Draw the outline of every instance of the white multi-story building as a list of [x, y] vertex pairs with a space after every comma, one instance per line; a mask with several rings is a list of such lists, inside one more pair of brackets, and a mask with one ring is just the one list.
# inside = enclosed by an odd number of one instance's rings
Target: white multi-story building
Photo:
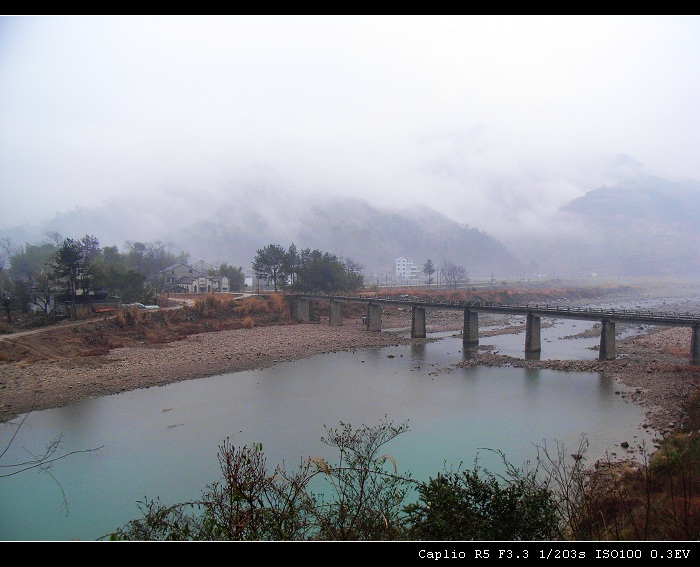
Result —
[[396, 265], [395, 272], [397, 277], [408, 279], [418, 279], [420, 276], [420, 270], [415, 266], [413, 260], [410, 258], [400, 257], [396, 259]]

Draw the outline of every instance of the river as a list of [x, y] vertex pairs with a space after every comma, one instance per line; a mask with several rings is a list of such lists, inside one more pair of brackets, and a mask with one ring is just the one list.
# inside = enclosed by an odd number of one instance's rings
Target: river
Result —
[[[400, 473], [408, 471], [418, 480], [425, 480], [447, 467], [480, 465], [497, 473], [502, 462], [495, 450], [503, 452], [510, 463], [519, 466], [535, 461], [538, 447], [564, 445], [566, 455], [577, 452], [582, 434], [590, 443], [586, 458], [592, 461], [607, 453], [621, 453], [620, 443], [627, 442], [636, 454], [652, 444], [641, 424], [645, 411], [625, 399], [623, 387], [595, 373], [484, 367], [455, 367], [465, 355], [460, 336], [442, 332], [421, 346], [395, 346], [372, 350], [334, 353], [282, 364], [269, 368], [189, 381], [82, 401], [65, 407], [30, 414], [3, 459], [13, 464], [42, 453], [47, 443], [62, 435], [61, 453], [95, 448], [100, 450], [72, 455], [54, 463], [49, 470], [37, 469], [0, 480], [0, 540], [40, 541], [96, 540], [140, 515], [137, 502], [158, 497], [166, 505], [198, 498], [206, 485], [219, 480], [217, 449], [227, 437], [235, 446], [261, 442], [270, 471], [279, 463], [294, 469], [303, 457], [314, 456], [336, 461], [337, 454], [321, 442], [326, 427], [337, 427], [342, 422], [357, 426], [378, 424], [384, 417], [396, 424], [407, 422], [410, 428], [384, 448], [395, 458]], [[542, 328], [543, 358], [594, 359], [596, 339], [564, 339], [593, 325], [585, 321], [556, 320], [554, 326]], [[504, 354], [523, 356], [523, 334], [486, 337], [479, 342]], [[2, 423], [0, 439], [5, 447], [13, 429]]]

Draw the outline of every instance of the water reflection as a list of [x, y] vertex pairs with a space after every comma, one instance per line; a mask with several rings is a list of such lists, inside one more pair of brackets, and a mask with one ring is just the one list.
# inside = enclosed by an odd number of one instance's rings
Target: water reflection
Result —
[[462, 360], [465, 362], [469, 362], [474, 360], [477, 356], [479, 352], [479, 347], [475, 345], [465, 345], [462, 350]]
[[417, 342], [411, 345], [411, 352], [412, 360], [415, 362], [421, 363], [425, 354], [426, 350], [426, 346], [425, 342]]

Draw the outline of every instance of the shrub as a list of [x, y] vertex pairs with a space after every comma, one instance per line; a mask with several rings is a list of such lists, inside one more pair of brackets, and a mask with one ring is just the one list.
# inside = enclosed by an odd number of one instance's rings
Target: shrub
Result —
[[419, 500], [405, 508], [410, 523], [408, 533], [414, 540], [489, 540], [512, 541], [557, 539], [560, 535], [556, 498], [546, 484], [538, 481], [536, 471], [524, 471], [507, 464], [507, 474], [502, 479], [475, 464], [471, 470], [446, 471], [418, 486]]
[[447, 292], [446, 296], [449, 301], [453, 301], [457, 302], [462, 301], [466, 301], [469, 295], [465, 291], [457, 290], [453, 290], [448, 292]]
[[[317, 461], [319, 470], [323, 472], [330, 488], [329, 494], [334, 499], [326, 500], [322, 497], [313, 501], [314, 506], [311, 512], [318, 530], [316, 538], [326, 540], [359, 541], [394, 540], [403, 539], [402, 506], [409, 488], [413, 482], [409, 474], [399, 476], [395, 460], [389, 454], [381, 454], [380, 449], [394, 438], [408, 430], [408, 423], [396, 427], [385, 419], [376, 427], [363, 426], [354, 430], [350, 424], [341, 423], [338, 429], [327, 429], [327, 435], [321, 441], [339, 450], [341, 460], [337, 466], [331, 466], [324, 461]], [[390, 462], [394, 467], [387, 472], [385, 466]]]
[[214, 317], [221, 308], [219, 300], [214, 293], [209, 293], [200, 299], [196, 299], [193, 307], [196, 312], [205, 317]]
[[[218, 451], [223, 480], [207, 487], [198, 501], [166, 507], [151, 499], [138, 504], [144, 518], [133, 520], [106, 538], [117, 540], [419, 540], [439, 541], [468, 540], [496, 541], [579, 540], [618, 540], [695, 541], [700, 537], [697, 480], [699, 473], [700, 437], [695, 433], [676, 435], [665, 441], [649, 467], [623, 462], [598, 463], [591, 469], [586, 469], [584, 455], [588, 443], [584, 435], [571, 466], [561, 443], [553, 453], [546, 446], [538, 447], [537, 468], [518, 469], [504, 460], [505, 473], [496, 475], [476, 465], [470, 470], [446, 470], [422, 484], [411, 479], [410, 473], [398, 474], [395, 459], [381, 451], [384, 445], [408, 429], [407, 423], [397, 427], [385, 420], [377, 426], [355, 429], [341, 422], [339, 429], [328, 429], [323, 442], [338, 449], [341, 457], [337, 465], [318, 458], [301, 461], [297, 471], [290, 473], [280, 466], [268, 473], [261, 445], [235, 447], [227, 440]], [[308, 489], [313, 479], [328, 480], [327, 496], [318, 496]], [[420, 495], [415, 503], [403, 504], [410, 487]]]
[[267, 301], [258, 297], [248, 297], [241, 302], [235, 309], [236, 314], [243, 316], [268, 313], [269, 311], [269, 307]]
[[139, 327], [146, 321], [148, 314], [144, 311], [135, 307], [131, 307], [119, 310], [116, 315], [115, 321], [120, 328], [133, 327]]
[[271, 294], [267, 300], [270, 311], [275, 313], [282, 314], [287, 314], [289, 311], [289, 307], [284, 297], [280, 294]]
[[[322, 459], [306, 459], [292, 474], [279, 464], [271, 475], [268, 471], [261, 444], [234, 446], [228, 438], [219, 448], [218, 457], [222, 479], [206, 487], [200, 500], [169, 506], [162, 506], [158, 500], [145, 500], [138, 505], [144, 516], [130, 522], [102, 539], [119, 540], [189, 540], [264, 541], [400, 539], [402, 531], [399, 519], [399, 512], [409, 479], [398, 475], [384, 470], [384, 465], [393, 459], [388, 455], [380, 455], [381, 448], [397, 435], [407, 430], [406, 424], [396, 427], [386, 421], [375, 427], [364, 426], [355, 431], [349, 424], [341, 424], [341, 429], [328, 429], [324, 442], [340, 449], [340, 462], [335, 466]], [[308, 490], [310, 480], [320, 475], [329, 480], [331, 501], [317, 496]]]

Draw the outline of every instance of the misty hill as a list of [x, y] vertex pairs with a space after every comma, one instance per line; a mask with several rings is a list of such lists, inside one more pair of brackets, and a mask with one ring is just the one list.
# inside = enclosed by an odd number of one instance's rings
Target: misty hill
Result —
[[286, 247], [293, 243], [298, 249], [311, 248], [330, 252], [361, 264], [366, 275], [379, 278], [394, 273], [396, 257], [403, 256], [411, 258], [420, 268], [428, 258], [437, 266], [447, 261], [463, 265], [471, 276], [495, 273], [501, 276], [517, 274], [520, 268], [519, 260], [499, 241], [478, 229], [463, 226], [426, 207], [418, 207], [397, 211], [389, 211], [376, 208], [361, 200], [349, 199], [313, 199], [295, 203], [294, 207], [276, 211], [253, 209], [242, 215], [237, 223], [224, 220], [203, 220], [183, 228], [179, 234], [172, 233], [168, 237], [199, 258], [223, 259], [235, 256], [240, 259], [239, 265], [248, 266], [258, 249], [273, 243]]
[[561, 209], [562, 218], [569, 222], [569, 232], [553, 233], [544, 238], [527, 240], [518, 250], [521, 255], [532, 259], [557, 273], [641, 276], [646, 275], [699, 275], [700, 269], [700, 183], [692, 181], [674, 182], [647, 175], [640, 175], [609, 186], [604, 186], [588, 192], [581, 197], [573, 200]]
[[654, 176], [645, 176], [632, 180], [628, 180], [611, 187], [603, 187], [589, 192], [565, 206], [562, 210], [589, 217], [591, 220], [625, 222], [633, 227], [637, 225], [644, 226], [653, 225], [673, 227], [685, 230], [697, 231], [700, 218], [700, 183], [694, 182], [674, 183]]
[[563, 206], [551, 229], [543, 219], [543, 231], [538, 235], [522, 233], [511, 241], [500, 241], [488, 233], [488, 226], [476, 228], [462, 225], [426, 206], [398, 206], [390, 211], [356, 199], [304, 195], [278, 181], [240, 184], [215, 190], [171, 188], [134, 199], [115, 200], [95, 208], [79, 208], [34, 225], [0, 230], [0, 237], [9, 236], [14, 244], [43, 242], [47, 231], [54, 231], [65, 237], [97, 236], [103, 246], [116, 245], [123, 252], [127, 241], [167, 243], [172, 253], [190, 252], [192, 261], [225, 262], [248, 269], [257, 250], [270, 244], [318, 249], [361, 264], [368, 282], [394, 273], [396, 257], [411, 257], [419, 268], [429, 258], [438, 267], [446, 260], [464, 266], [472, 279], [493, 276], [497, 279], [543, 274], [553, 278], [595, 274], [603, 276], [700, 275], [700, 182], [673, 182], [652, 176], [636, 175], [614, 184], [596, 188]]
[[220, 193], [170, 191], [160, 196], [144, 196], [138, 203], [131, 201], [114, 201], [97, 208], [78, 208], [32, 227], [23, 227], [10, 231], [0, 230], [0, 236], [9, 235], [15, 244], [41, 242], [48, 231], [56, 231], [64, 237], [78, 238], [87, 234], [96, 235], [103, 246], [115, 245], [123, 252], [127, 241], [159, 241], [168, 244], [172, 252], [189, 251], [192, 261], [225, 262], [248, 269], [258, 249], [271, 244], [280, 244], [285, 248], [294, 243], [298, 249], [319, 249], [361, 264], [367, 277], [380, 279], [395, 272], [395, 259], [401, 256], [412, 258], [419, 268], [430, 258], [438, 268], [445, 260], [465, 266], [469, 277], [509, 277], [521, 273], [520, 261], [502, 243], [481, 230], [462, 225], [427, 207], [420, 206], [392, 211], [380, 209], [360, 200], [301, 195], [267, 184]]

